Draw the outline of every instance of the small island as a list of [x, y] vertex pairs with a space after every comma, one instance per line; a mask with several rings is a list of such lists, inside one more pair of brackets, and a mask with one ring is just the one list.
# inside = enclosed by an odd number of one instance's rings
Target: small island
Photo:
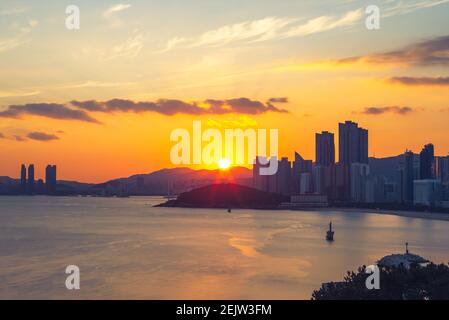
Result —
[[289, 201], [289, 197], [274, 193], [271, 193], [236, 184], [214, 184], [186, 192], [181, 194], [174, 200], [170, 200], [157, 206], [162, 207], [176, 207], [199, 208], [223, 208], [268, 209], [277, 209], [281, 203]]

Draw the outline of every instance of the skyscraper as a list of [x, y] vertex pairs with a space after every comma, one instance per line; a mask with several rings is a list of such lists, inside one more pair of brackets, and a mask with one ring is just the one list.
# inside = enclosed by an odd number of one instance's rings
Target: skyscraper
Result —
[[339, 160], [340, 164], [347, 165], [354, 163], [368, 163], [368, 130], [358, 127], [358, 124], [350, 121], [346, 121], [345, 123], [339, 123]]
[[435, 177], [434, 171], [435, 165], [434, 147], [433, 144], [429, 144], [425, 145], [420, 154], [420, 179], [423, 180], [430, 179], [434, 179]]
[[369, 165], [361, 163], [354, 163], [350, 165], [350, 187], [351, 201], [361, 203], [367, 201], [366, 191], [367, 187], [368, 178], [370, 171]]
[[402, 203], [411, 204], [413, 203], [414, 191], [415, 170], [414, 166], [414, 162], [415, 155], [410, 151], [406, 151], [404, 155], [401, 163], [400, 172], [400, 179], [399, 183], [400, 187], [400, 198]]
[[277, 177], [277, 193], [282, 194], [286, 195], [291, 193], [291, 187], [290, 189], [291, 181], [291, 162], [285, 157], [283, 157], [279, 163], [278, 170], [276, 175]]
[[27, 193], [31, 195], [32, 194], [34, 194], [35, 176], [34, 178], [34, 166], [32, 163], [28, 168], [28, 178], [27, 189]]
[[25, 194], [27, 189], [27, 170], [25, 165], [23, 164], [22, 163], [21, 169], [20, 188], [20, 192], [21, 194]]
[[260, 173], [260, 169], [264, 167], [268, 167], [269, 165], [268, 159], [265, 157], [257, 156], [254, 162], [253, 171], [253, 187], [259, 190], [264, 191], [269, 191], [269, 177], [271, 177], [272, 176], [262, 175]]
[[295, 152], [295, 159], [293, 163], [292, 173], [291, 175], [292, 185], [292, 189], [291, 191], [296, 194], [300, 193], [301, 178], [301, 174], [306, 173], [308, 173], [313, 174], [312, 170], [313, 164], [312, 160], [305, 160], [299, 153]]
[[334, 134], [326, 131], [316, 134], [316, 162], [317, 166], [329, 166], [335, 164], [335, 151]]
[[47, 165], [46, 170], [45, 187], [47, 195], [48, 194], [55, 194], [56, 192], [56, 179], [57, 181], [56, 174], [56, 169], [57, 171], [56, 165]]
[[437, 166], [437, 178], [444, 184], [449, 184], [449, 156], [444, 156], [446, 157], [438, 157]]

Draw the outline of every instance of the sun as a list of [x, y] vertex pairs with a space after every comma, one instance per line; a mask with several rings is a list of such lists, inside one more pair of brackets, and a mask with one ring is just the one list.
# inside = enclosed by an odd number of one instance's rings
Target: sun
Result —
[[218, 168], [222, 170], [226, 170], [230, 168], [231, 164], [231, 161], [228, 159], [223, 158], [218, 161]]

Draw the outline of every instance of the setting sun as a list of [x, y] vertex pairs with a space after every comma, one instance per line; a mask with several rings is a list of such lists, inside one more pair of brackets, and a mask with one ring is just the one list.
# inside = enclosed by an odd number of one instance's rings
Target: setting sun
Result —
[[231, 161], [228, 159], [223, 158], [218, 161], [218, 165], [219, 169], [224, 170], [229, 169], [231, 165]]

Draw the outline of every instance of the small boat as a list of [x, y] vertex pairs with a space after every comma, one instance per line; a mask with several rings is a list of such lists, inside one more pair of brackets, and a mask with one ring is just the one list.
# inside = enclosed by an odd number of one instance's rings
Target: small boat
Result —
[[330, 222], [329, 227], [329, 229], [326, 234], [326, 240], [330, 242], [333, 242], [334, 240], [334, 231], [332, 229], [332, 222]]

